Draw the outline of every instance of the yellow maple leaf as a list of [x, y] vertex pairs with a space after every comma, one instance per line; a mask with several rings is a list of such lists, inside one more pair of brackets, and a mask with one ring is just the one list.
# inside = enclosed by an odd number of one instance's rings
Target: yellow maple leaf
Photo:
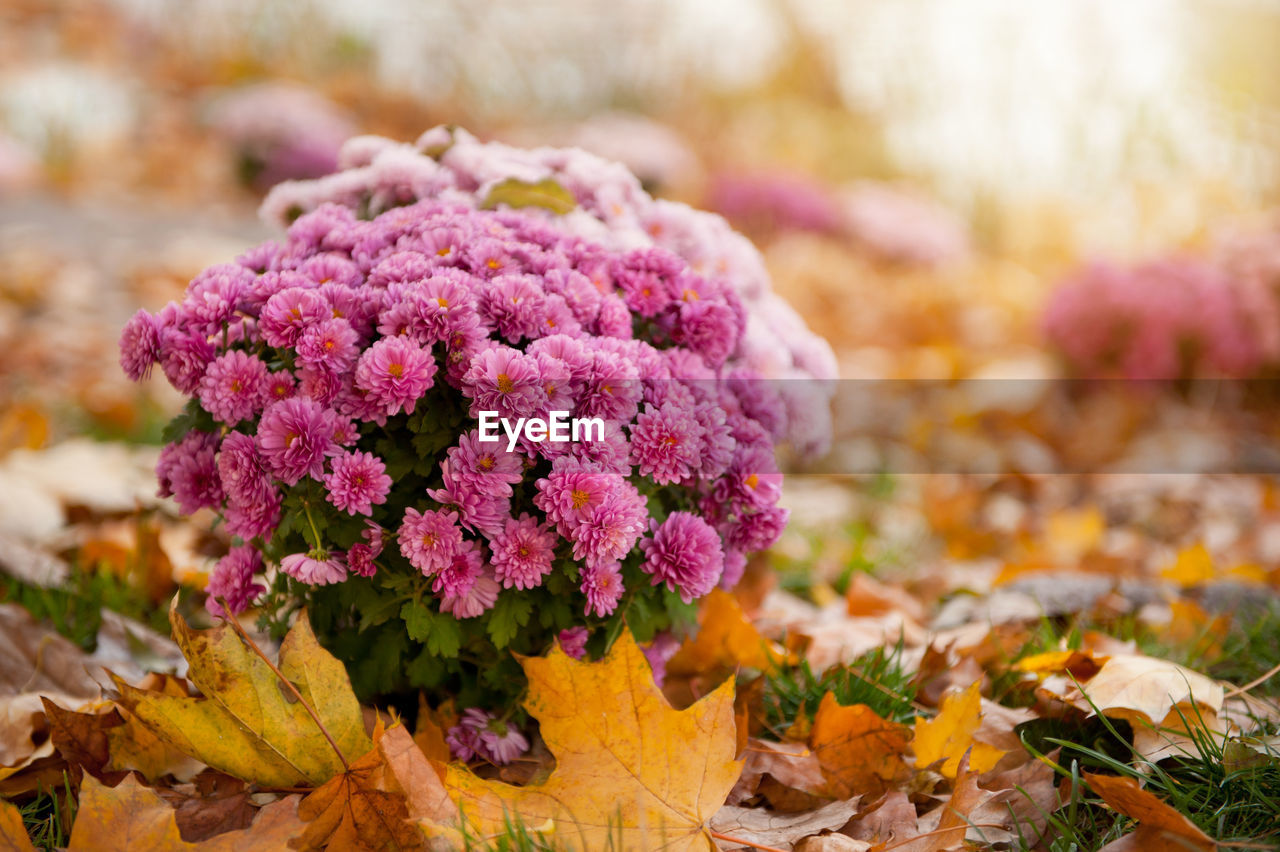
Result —
[[763, 670], [785, 659], [785, 653], [773, 643], [765, 639], [746, 616], [737, 600], [730, 593], [716, 588], [703, 601], [699, 615], [699, 629], [695, 637], [688, 639], [668, 662], [666, 670], [669, 675], [678, 676], [704, 673], [720, 668], [735, 668], [739, 666]]
[[1160, 576], [1184, 588], [1198, 585], [1213, 579], [1215, 575], [1213, 559], [1202, 542], [1179, 551], [1173, 564], [1162, 569]]
[[918, 768], [924, 768], [943, 760], [940, 770], [945, 777], [955, 780], [963, 757], [969, 752], [968, 766], [974, 772], [979, 774], [993, 768], [1005, 752], [988, 744], [975, 741], [974, 736], [981, 723], [981, 707], [980, 682], [976, 682], [966, 690], [947, 695], [943, 700], [938, 714], [932, 721], [917, 717], [915, 725], [915, 733], [912, 743]]
[[30, 841], [24, 825], [22, 814], [17, 807], [6, 801], [0, 800], [0, 852], [35, 852], [35, 848]]
[[543, 658], [519, 658], [530, 683], [525, 707], [540, 723], [542, 737], [556, 760], [556, 768], [542, 784], [520, 787], [479, 778], [464, 767], [449, 765], [445, 785], [473, 833], [499, 832], [513, 817], [554, 835], [575, 848], [634, 850], [715, 850], [707, 821], [723, 805], [744, 764], [737, 760], [732, 678], [685, 710], [674, 711], [654, 683], [649, 666], [630, 632], [624, 631], [605, 658], [595, 663], [576, 661], [557, 648]]
[[[335, 745], [350, 763], [373, 748], [364, 726], [363, 716], [343, 665], [319, 645], [303, 612], [280, 647], [278, 669], [304, 700], [300, 701], [260, 655], [227, 623], [206, 631], [192, 630], [172, 607], [170, 615], [175, 639], [190, 664], [189, 678], [204, 695], [193, 697], [137, 688], [115, 678], [120, 694], [119, 703], [166, 744], [217, 769], [247, 781], [275, 787], [319, 785], [345, 770]], [[310, 715], [313, 709], [325, 729]]]

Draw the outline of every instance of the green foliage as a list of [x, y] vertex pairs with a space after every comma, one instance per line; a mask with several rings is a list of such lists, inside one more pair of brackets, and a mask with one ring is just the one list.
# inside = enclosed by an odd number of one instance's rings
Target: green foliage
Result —
[[103, 570], [88, 570], [73, 566], [66, 584], [59, 589], [27, 584], [9, 575], [0, 576], [0, 601], [17, 603], [39, 620], [48, 622], [57, 632], [90, 653], [96, 648], [97, 635], [102, 623], [102, 609], [109, 609], [148, 624], [162, 634], [168, 634], [167, 616], [164, 611], [155, 607], [134, 587], [111, 571]]
[[535, 182], [529, 182], [514, 178], [507, 178], [494, 186], [487, 195], [481, 205], [481, 209], [492, 210], [503, 204], [512, 208], [539, 207], [560, 214], [569, 213], [577, 207], [577, 202], [573, 195], [553, 178], [548, 178]]
[[78, 805], [68, 774], [64, 770], [62, 784], [52, 791], [40, 790], [32, 800], [19, 808], [23, 820], [23, 824], [32, 843], [38, 849], [51, 851], [67, 846]]
[[908, 722], [916, 716], [914, 705], [915, 688], [910, 674], [904, 670], [901, 661], [903, 647], [900, 643], [892, 649], [881, 647], [863, 655], [848, 666], [834, 666], [817, 677], [806, 661], [797, 666], [777, 669], [766, 675], [764, 702], [766, 724], [773, 730], [780, 731], [790, 726], [802, 712], [812, 720], [824, 695], [830, 691], [841, 705], [865, 704], [882, 717], [896, 722]]

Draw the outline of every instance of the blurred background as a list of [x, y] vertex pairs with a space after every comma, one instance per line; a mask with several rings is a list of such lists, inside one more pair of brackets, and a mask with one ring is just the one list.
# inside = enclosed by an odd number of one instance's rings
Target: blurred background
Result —
[[[63, 557], [85, 548], [133, 567], [158, 552], [177, 578], [198, 578], [220, 546], [172, 524], [172, 507], [155, 500], [148, 468], [162, 427], [181, 401], [161, 380], [135, 387], [117, 367], [116, 337], [128, 316], [178, 297], [194, 273], [274, 234], [255, 214], [272, 183], [329, 173], [344, 138], [370, 132], [408, 141], [440, 122], [518, 145], [576, 145], [630, 165], [651, 192], [720, 212], [759, 245], [779, 289], [835, 349], [846, 388], [881, 382], [872, 403], [844, 389], [836, 397], [836, 448], [812, 469], [843, 473], [930, 469], [942, 450], [1000, 478], [913, 480], [905, 527], [942, 539], [949, 553], [1018, 562], [1036, 535], [1071, 539], [1068, 553], [1124, 550], [1109, 534], [1135, 518], [1134, 493], [1203, 509], [1187, 487], [1149, 479], [1100, 514], [1053, 527], [1051, 510], [1079, 510], [1083, 486], [1022, 476], [1042, 471], [1274, 472], [1277, 421], [1267, 413], [1280, 354], [1280, 3], [1275, 0], [747, 0], [689, 3], [672, 0], [364, 0], [0, 0], [0, 533], [43, 542]], [[1164, 546], [1132, 560], [1155, 569], [1180, 548], [1205, 539], [1221, 565], [1261, 565], [1251, 578], [1280, 576], [1280, 517], [1270, 476], [1231, 481], [1233, 533], [1208, 532], [1175, 513], [1141, 527]], [[841, 524], [884, 509], [886, 478], [861, 476], [813, 499], [793, 491], [798, 518]], [[985, 379], [954, 397], [890, 414], [886, 399], [920, 380]], [[1087, 394], [1061, 380], [1081, 377], [1168, 382], [1151, 395], [1107, 385]], [[816, 545], [796, 542], [778, 558], [809, 565]], [[158, 514], [155, 528], [121, 520], [140, 505]]]

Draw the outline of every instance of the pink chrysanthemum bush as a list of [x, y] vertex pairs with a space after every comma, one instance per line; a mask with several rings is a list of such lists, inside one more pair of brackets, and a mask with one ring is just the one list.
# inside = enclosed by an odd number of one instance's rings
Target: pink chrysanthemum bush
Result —
[[[651, 647], [656, 669], [708, 591], [737, 582], [749, 555], [774, 543], [785, 525], [775, 448], [784, 442], [814, 452], [825, 438], [830, 351], [768, 292], [767, 279], [734, 277], [736, 269], [755, 271], [758, 257], [717, 219], [648, 198], [624, 171], [580, 152], [521, 152], [438, 130], [414, 147], [361, 138], [348, 146], [349, 170], [312, 183], [287, 185], [266, 202], [268, 211], [285, 202], [295, 216], [284, 237], [197, 275], [181, 302], [134, 316], [121, 335], [122, 366], [136, 380], [157, 367], [191, 401], [172, 425], [157, 471], [161, 489], [184, 511], [217, 510], [235, 543], [209, 579], [210, 610], [239, 613], [255, 605], [277, 629], [304, 605], [321, 640], [347, 663], [357, 690], [366, 696], [415, 691], [453, 699], [469, 711], [449, 738], [458, 754], [505, 761], [525, 747], [512, 710], [524, 680], [510, 653], [541, 654], [556, 640], [575, 656], [601, 654], [626, 624]], [[510, 423], [560, 412], [599, 424], [575, 441], [550, 441], [535, 432], [485, 441], [481, 428], [486, 411]], [[527, 165], [520, 156], [555, 159], [554, 175]], [[650, 215], [659, 219], [631, 229], [623, 213]]]

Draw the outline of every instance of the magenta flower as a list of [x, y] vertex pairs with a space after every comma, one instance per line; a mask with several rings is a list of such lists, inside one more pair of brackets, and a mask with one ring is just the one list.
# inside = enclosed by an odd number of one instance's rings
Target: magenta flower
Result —
[[560, 631], [557, 640], [564, 653], [576, 660], [583, 660], [586, 656], [586, 643], [590, 633], [585, 627], [576, 626]]
[[331, 472], [324, 476], [324, 483], [327, 490], [326, 499], [337, 508], [351, 515], [361, 514], [366, 516], [372, 514], [372, 505], [385, 503], [392, 484], [391, 478], [386, 475], [384, 463], [371, 453], [347, 451], [334, 458]]
[[489, 760], [496, 765], [506, 765], [525, 753], [529, 747], [528, 742], [518, 729], [503, 720], [493, 719], [480, 732], [479, 739], [481, 748]]
[[616, 563], [600, 563], [586, 566], [581, 571], [581, 590], [587, 601], [585, 614], [605, 617], [612, 614], [625, 591], [619, 567]]
[[160, 363], [166, 377], [175, 389], [186, 395], [194, 395], [209, 364], [215, 357], [215, 349], [204, 336], [184, 333], [172, 328], [163, 328], [160, 338]]
[[286, 556], [281, 560], [280, 567], [281, 571], [298, 580], [310, 585], [325, 585], [341, 582], [347, 578], [347, 570], [341, 559], [341, 555], [322, 549], [314, 549], [306, 553], [297, 553]]
[[298, 340], [297, 351], [299, 363], [314, 368], [321, 368], [334, 373], [341, 373], [347, 370], [354, 362], [359, 353], [359, 336], [346, 319], [334, 318], [318, 322], [307, 327]]
[[659, 410], [647, 405], [645, 412], [638, 415], [631, 437], [631, 461], [638, 466], [641, 475], [651, 477], [659, 484], [685, 481], [699, 465], [702, 448], [702, 428], [692, 415], [692, 410], [681, 405], [668, 403]]
[[264, 403], [264, 394], [267, 388], [268, 372], [267, 366], [256, 356], [235, 349], [216, 358], [208, 367], [200, 383], [199, 396], [202, 407], [223, 423], [233, 426], [254, 416]]
[[478, 757], [498, 765], [506, 765], [529, 749], [528, 742], [514, 726], [496, 718], [490, 713], [478, 708], [468, 708], [462, 715], [458, 725], [450, 728], [446, 734], [446, 741], [456, 759], [463, 761], [470, 761]]
[[441, 595], [439, 602], [441, 612], [448, 613], [459, 619], [476, 618], [494, 607], [501, 588], [492, 575], [486, 572], [478, 575], [467, 589], [453, 594], [446, 589]]
[[297, 287], [288, 287], [270, 296], [263, 308], [259, 320], [259, 326], [265, 341], [273, 347], [290, 347], [295, 345], [308, 327], [332, 318], [332, 310], [324, 297], [314, 290]]
[[361, 355], [355, 368], [355, 386], [364, 392], [370, 401], [381, 406], [387, 415], [395, 414], [401, 411], [412, 412], [417, 402], [432, 386], [437, 367], [429, 351], [402, 336], [380, 339]]
[[462, 550], [463, 544], [462, 533], [457, 524], [458, 513], [432, 510], [421, 512], [413, 508], [408, 508], [397, 534], [400, 551], [411, 564], [426, 576], [432, 576], [450, 565], [456, 554]]
[[165, 497], [172, 496], [176, 501], [182, 514], [190, 515], [203, 508], [216, 506], [223, 500], [223, 492], [215, 456], [218, 446], [218, 438], [214, 434], [192, 430], [181, 441], [167, 445], [161, 452], [155, 468], [160, 485], [159, 496]]
[[678, 591], [685, 604], [705, 595], [717, 585], [724, 568], [724, 557], [719, 536], [713, 528], [697, 515], [684, 511], [671, 512], [661, 526], [656, 526], [651, 537], [641, 542], [641, 548], [646, 556], [641, 568], [652, 577], [652, 585], [666, 584], [668, 590]]
[[461, 437], [457, 446], [448, 449], [446, 464], [450, 475], [460, 487], [469, 489], [488, 497], [509, 497], [513, 494], [512, 485], [520, 482], [524, 472], [524, 460], [518, 452], [506, 452], [506, 440], [504, 436], [495, 442], [481, 442], [478, 431], [472, 430]]
[[545, 392], [541, 385], [541, 377], [536, 359], [508, 346], [498, 346], [481, 353], [473, 360], [463, 379], [463, 393], [471, 399], [470, 413], [474, 419], [482, 411], [497, 411], [501, 417], [518, 418], [534, 415], [541, 409], [545, 400]]
[[332, 438], [335, 431], [335, 413], [311, 399], [294, 398], [270, 404], [260, 420], [257, 434], [259, 447], [268, 469], [278, 478], [289, 485], [294, 485], [306, 475], [321, 481], [325, 457], [337, 451]]
[[555, 534], [525, 512], [517, 519], [508, 519], [502, 533], [491, 540], [491, 562], [496, 576], [505, 588], [529, 589], [540, 585], [544, 577], [551, 572], [555, 546], [558, 540]]
[[367, 521], [366, 529], [361, 533], [364, 540], [354, 544], [348, 549], [347, 558], [348, 566], [351, 571], [359, 576], [368, 577], [373, 576], [377, 571], [376, 559], [381, 554], [383, 547], [383, 529], [372, 521]]
[[510, 498], [485, 495], [467, 486], [454, 477], [447, 460], [442, 464], [444, 488], [427, 490], [429, 497], [444, 506], [456, 509], [460, 516], [462, 526], [471, 531], [478, 531], [489, 537], [495, 536], [502, 530], [505, 520], [510, 514]]
[[[252, 546], [242, 545], [231, 548], [230, 552], [217, 563], [206, 586], [206, 609], [216, 617], [229, 618], [246, 610], [254, 599], [266, 591], [266, 586], [253, 582], [253, 576], [262, 570], [262, 558], [258, 550]], [[226, 602], [226, 609], [218, 602], [219, 598]]]
[[119, 339], [120, 361], [122, 367], [131, 380], [138, 381], [148, 377], [152, 368], [161, 356], [160, 328], [154, 317], [144, 310], [138, 310], [125, 326]]

